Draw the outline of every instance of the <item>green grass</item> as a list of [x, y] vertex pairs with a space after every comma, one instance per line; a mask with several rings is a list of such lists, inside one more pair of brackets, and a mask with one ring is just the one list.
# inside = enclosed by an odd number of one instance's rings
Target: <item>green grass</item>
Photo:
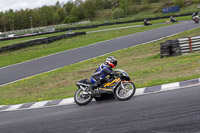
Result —
[[[138, 13], [131, 14], [119, 20], [115, 19], [112, 18], [112, 9], [103, 10], [98, 13], [101, 14], [96, 16], [98, 17], [93, 20], [99, 22], [97, 23], [102, 23], [106, 20], [109, 20], [111, 22], [125, 21], [141, 19], [151, 18], [167, 16], [173, 16], [173, 15], [189, 13], [195, 12], [199, 12], [199, 10], [200, 9], [196, 8], [200, 6], [200, 4], [194, 4], [188, 5], [179, 9], [181, 10], [178, 12], [163, 14], [162, 11], [162, 7], [169, 7], [166, 5], [167, 6], [161, 5], [166, 2], [168, 1], [163, 2], [165, 1], [159, 3], [155, 3], [149, 4], [147, 5], [148, 9], [146, 8], [141, 10], [140, 9]], [[131, 7], [136, 9], [140, 8], [146, 5], [137, 5], [136, 7]], [[190, 18], [191, 20], [191, 16], [189, 16]], [[104, 15], [107, 14], [106, 16]], [[186, 15], [185, 17], [187, 17]]]
[[84, 46], [98, 42], [116, 38], [122, 36], [132, 34], [139, 32], [145, 31], [161, 27], [166, 26], [171, 24], [161, 24], [159, 25], [154, 25], [146, 27], [140, 27], [124, 29], [116, 30], [112, 31], [100, 32], [91, 34], [87, 34], [82, 36], [74, 37], [73, 38], [60, 40], [49, 44], [39, 45], [26, 48], [14, 51], [0, 53], [0, 67], [2, 67], [18, 63], [22, 62], [41, 57], [51, 54], [67, 50], [73, 49], [79, 47]]
[[190, 30], [176, 35], [156, 42], [141, 45], [121, 50], [96, 58], [75, 64], [71, 65], [58, 69], [51, 72], [45, 73], [25, 79], [19, 81], [2, 87], [0, 87], [0, 105], [16, 104], [20, 103], [42, 101], [42, 100], [59, 99], [70, 97], [72, 97], [77, 89], [75, 84], [79, 79], [88, 78], [96, 69], [100, 63], [104, 62], [106, 57], [110, 55], [115, 56], [118, 60], [118, 64], [117, 68], [125, 70], [130, 76], [132, 80], [136, 85], [137, 88], [151, 86], [180, 81], [187, 80], [200, 77], [200, 52], [195, 52], [188, 54], [180, 56], [165, 58], [160, 59], [160, 43], [168, 40], [175, 39], [187, 36], [193, 36], [199, 34], [200, 28]]

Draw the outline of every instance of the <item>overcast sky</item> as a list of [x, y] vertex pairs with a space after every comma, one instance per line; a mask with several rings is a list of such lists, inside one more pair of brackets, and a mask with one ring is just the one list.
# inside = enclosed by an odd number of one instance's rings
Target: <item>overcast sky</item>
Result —
[[31, 9], [43, 6], [44, 5], [56, 5], [54, 4], [58, 1], [61, 3], [63, 2], [65, 3], [70, 0], [4, 0], [0, 0], [0, 11], [5, 11], [11, 9], [15, 10], [26, 9], [26, 8]]

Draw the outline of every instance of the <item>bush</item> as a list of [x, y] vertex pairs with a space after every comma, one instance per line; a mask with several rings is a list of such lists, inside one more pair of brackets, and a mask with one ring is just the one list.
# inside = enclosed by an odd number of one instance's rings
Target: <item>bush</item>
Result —
[[181, 6], [179, 7], [184, 7], [184, 0], [175, 0], [174, 3], [174, 5]]
[[110, 9], [107, 9], [103, 10], [97, 10], [96, 13], [96, 17], [102, 20], [103, 19], [111, 19], [112, 14], [112, 10]]
[[116, 19], [120, 18], [125, 16], [124, 13], [123, 9], [119, 8], [116, 8], [112, 13], [113, 18]]
[[65, 23], [70, 23], [79, 22], [80, 20], [78, 17], [74, 16], [70, 15], [72, 16], [65, 17], [64, 22]]
[[200, 0], [192, 0], [192, 3], [199, 4], [200, 2]]
[[159, 0], [149, 0], [149, 3], [159, 3], [161, 1]]
[[127, 13], [128, 14], [135, 14], [139, 11], [138, 10], [136, 5], [131, 5], [133, 6], [128, 6]]
[[174, 4], [170, 1], [165, 1], [161, 3], [161, 8], [166, 7], [172, 6]]

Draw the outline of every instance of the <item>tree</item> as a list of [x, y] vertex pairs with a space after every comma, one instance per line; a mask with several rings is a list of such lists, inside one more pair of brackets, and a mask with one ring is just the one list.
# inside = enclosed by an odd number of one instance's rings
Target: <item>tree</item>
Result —
[[104, 8], [103, 3], [103, 1], [101, 0], [94, 0], [95, 6], [97, 10], [102, 10]]
[[55, 14], [54, 12], [53, 19], [53, 24], [58, 24], [59, 22], [59, 16], [57, 12]]
[[124, 14], [127, 15], [127, 12], [128, 4], [127, 0], [120, 0], [119, 4], [120, 8], [124, 10]]
[[55, 5], [55, 7], [58, 8], [56, 9], [61, 8], [61, 5], [58, 0]]
[[59, 8], [57, 11], [58, 17], [59, 15], [59, 20], [60, 22], [63, 21], [66, 16], [65, 12], [63, 8]]
[[120, 19], [118, 18], [124, 17], [124, 13], [123, 9], [119, 8], [117, 8], [113, 11], [112, 15], [114, 19]]
[[95, 4], [93, 0], [86, 0], [86, 2], [84, 4], [84, 16], [89, 19], [93, 18], [94, 16], [95, 18], [95, 8], [96, 10]]
[[68, 16], [73, 16], [75, 18], [76, 17], [80, 20], [85, 18], [84, 13], [84, 4], [82, 3], [78, 3], [78, 5], [75, 4], [71, 10], [70, 15]]
[[118, 8], [119, 6], [120, 0], [111, 0], [112, 9], [114, 6], [114, 8]]
[[112, 8], [112, 4], [110, 0], [103, 0], [103, 5], [104, 9], [111, 9]]
[[2, 14], [0, 18], [0, 24], [3, 29], [1, 30], [5, 32], [7, 31], [8, 21], [8, 17], [6, 15]]
[[76, 5], [75, 4], [71, 10], [70, 15], [70, 16], [74, 16], [79, 17], [80, 14]]
[[74, 5], [75, 4], [71, 1], [68, 1], [65, 5], [64, 3], [64, 8], [67, 16], [68, 15], [69, 15]]

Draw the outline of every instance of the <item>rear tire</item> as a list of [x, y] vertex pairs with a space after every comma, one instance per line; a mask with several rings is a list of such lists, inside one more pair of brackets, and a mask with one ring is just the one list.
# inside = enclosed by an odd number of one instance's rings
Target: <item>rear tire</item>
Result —
[[124, 90], [120, 84], [115, 91], [115, 94], [114, 92], [116, 99], [117, 99], [121, 101], [127, 100], [131, 98], [135, 93], [136, 88], [134, 84], [131, 82], [127, 82], [129, 83], [123, 83], [125, 89]]
[[90, 94], [83, 94], [83, 92], [88, 93], [82, 90], [83, 89], [78, 89], [75, 94], [74, 97], [74, 101], [79, 105], [85, 105], [89, 103], [90, 103], [93, 98], [94, 97]]

